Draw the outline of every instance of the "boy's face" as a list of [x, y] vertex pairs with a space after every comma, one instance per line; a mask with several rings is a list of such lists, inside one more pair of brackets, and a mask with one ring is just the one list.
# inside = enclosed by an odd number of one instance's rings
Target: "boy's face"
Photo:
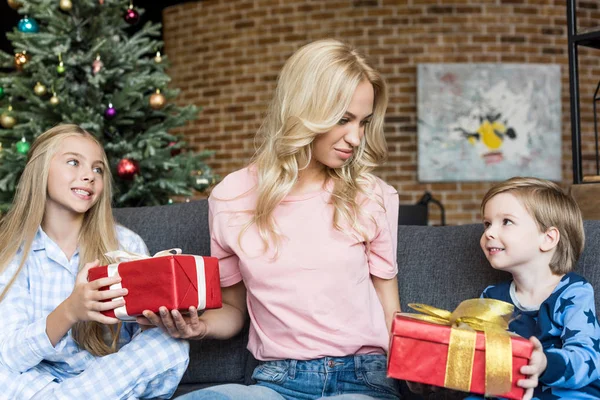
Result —
[[535, 266], [542, 253], [541, 246], [544, 240], [545, 234], [540, 231], [535, 221], [518, 199], [512, 193], [500, 193], [489, 200], [485, 206], [483, 218], [485, 230], [480, 240], [480, 244], [488, 260], [493, 268], [509, 272], [529, 266]]

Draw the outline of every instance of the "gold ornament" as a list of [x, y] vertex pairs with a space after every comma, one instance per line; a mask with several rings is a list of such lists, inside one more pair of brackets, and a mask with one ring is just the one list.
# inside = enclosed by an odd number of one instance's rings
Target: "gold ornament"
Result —
[[164, 95], [160, 93], [160, 89], [157, 89], [155, 93], [150, 96], [149, 103], [151, 108], [155, 110], [158, 110], [164, 107], [166, 103], [166, 99]]
[[162, 63], [162, 57], [160, 51], [157, 51], [156, 56], [154, 58], [155, 63], [159, 64]]
[[7, 0], [8, 6], [15, 10], [16, 10], [22, 6], [23, 5], [16, 0]]
[[22, 52], [20, 52], [16, 53], [14, 59], [16, 69], [22, 72], [24, 65], [28, 63], [31, 57], [24, 51]]
[[60, 0], [59, 6], [61, 10], [66, 11], [71, 11], [72, 7], [72, 3], [71, 0]]
[[59, 98], [57, 97], [56, 93], [53, 93], [53, 94], [49, 101], [51, 105], [55, 106], [59, 104], [60, 102]]
[[46, 94], [47, 90], [47, 89], [44, 85], [39, 82], [38, 81], [34, 87], [34, 93], [38, 96], [42, 96]]
[[16, 123], [16, 119], [9, 113], [12, 111], [12, 107], [13, 106], [9, 105], [7, 113], [3, 113], [0, 117], [0, 124], [3, 128], [7, 129], [11, 129]]

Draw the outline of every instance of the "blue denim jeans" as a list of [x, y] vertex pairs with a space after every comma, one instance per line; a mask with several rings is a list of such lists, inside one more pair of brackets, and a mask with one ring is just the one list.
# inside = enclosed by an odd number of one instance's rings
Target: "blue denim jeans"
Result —
[[305, 361], [293, 360], [283, 360], [263, 362], [255, 369], [252, 377], [257, 381], [256, 385], [247, 386], [236, 384], [231, 384], [216, 386], [189, 393], [177, 398], [181, 400], [198, 400], [202, 399], [223, 400], [246, 400], [250, 399], [273, 400], [319, 399], [325, 397], [333, 397], [337, 400], [380, 399], [400, 399], [399, 382], [386, 376], [386, 355], [357, 355], [344, 357], [326, 357], [318, 359]]

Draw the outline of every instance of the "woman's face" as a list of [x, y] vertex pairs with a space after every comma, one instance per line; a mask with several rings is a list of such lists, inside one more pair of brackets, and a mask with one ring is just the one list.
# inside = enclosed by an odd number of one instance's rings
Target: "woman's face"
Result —
[[312, 158], [310, 168], [340, 168], [352, 158], [364, 135], [366, 125], [370, 122], [373, 113], [374, 97], [374, 89], [370, 82], [365, 80], [358, 85], [343, 118], [339, 121], [337, 126], [325, 133], [318, 135], [312, 143]]

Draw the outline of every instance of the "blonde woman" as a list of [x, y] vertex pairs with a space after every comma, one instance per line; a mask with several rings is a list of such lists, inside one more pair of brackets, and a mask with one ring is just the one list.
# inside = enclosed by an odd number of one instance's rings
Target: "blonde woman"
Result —
[[0, 314], [3, 318], [0, 333], [0, 397], [12, 399], [118, 399], [168, 397], [172, 395], [188, 363], [188, 343], [174, 339], [159, 329], [148, 329], [140, 333], [136, 323], [117, 324], [118, 320], [104, 316], [99, 312], [123, 305], [123, 300], [105, 303], [100, 300], [126, 295], [126, 289], [99, 291], [99, 287], [113, 285], [121, 280], [118, 276], [87, 283], [88, 268], [107, 262], [103, 253], [120, 248], [147, 254], [146, 245], [138, 235], [114, 223], [111, 210], [111, 177], [105, 153], [94, 136], [75, 125], [59, 125], [40, 135], [33, 144], [11, 208], [0, 224]]
[[224, 307], [219, 310], [207, 311], [199, 318], [183, 319], [180, 313], [162, 309], [163, 318], [146, 311], [145, 316], [177, 337], [228, 338], [240, 332], [249, 314], [251, 323], [248, 348], [260, 363], [253, 375], [257, 385], [223, 385], [187, 394], [182, 399], [313, 399], [338, 395], [348, 398], [398, 399], [397, 381], [386, 378], [386, 355], [392, 316], [399, 308], [396, 259], [398, 199], [397, 191], [370, 173], [387, 157], [383, 130], [384, 116], [387, 105], [387, 89], [383, 78], [352, 47], [335, 40], [322, 40], [303, 46], [283, 66], [269, 113], [259, 133], [262, 143], [251, 165], [229, 175], [214, 189], [209, 200], [212, 255], [220, 259]]

